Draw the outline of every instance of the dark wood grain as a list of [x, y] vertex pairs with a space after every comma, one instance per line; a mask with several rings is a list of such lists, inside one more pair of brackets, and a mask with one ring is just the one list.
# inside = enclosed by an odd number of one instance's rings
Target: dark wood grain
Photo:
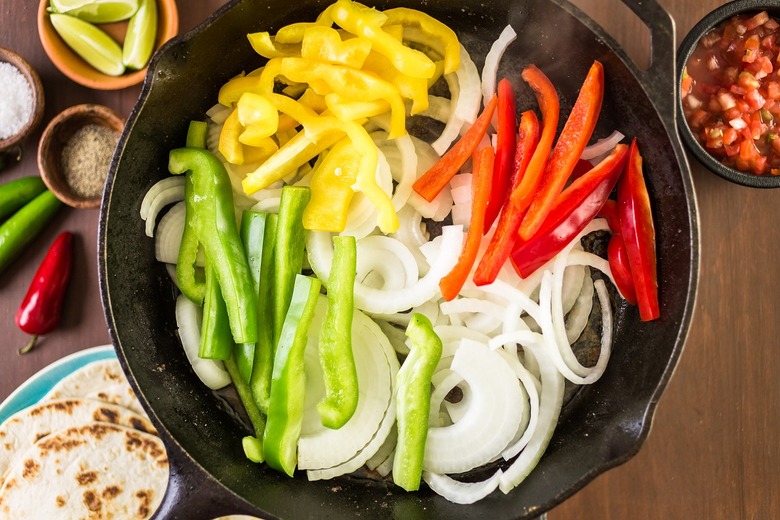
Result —
[[[780, 519], [780, 390], [774, 380], [780, 372], [780, 323], [776, 317], [780, 292], [779, 193], [737, 187], [708, 173], [691, 157], [701, 223], [701, 277], [694, 321], [679, 367], [660, 403], [649, 439], [636, 458], [600, 477], [549, 515], [550, 520], [699, 519]], [[12, 266], [0, 276], [0, 333], [4, 344], [0, 352], [0, 400], [40, 368], [68, 353], [109, 341], [100, 302], [97, 277], [96, 242], [98, 210], [76, 210], [63, 208], [58, 218]], [[99, 92], [83, 88], [64, 77], [51, 65], [37, 39], [35, 19], [36, 2], [29, 0], [3, 0], [0, 4], [0, 45], [18, 52], [37, 69], [45, 86], [46, 104], [44, 124], [65, 107], [84, 102], [103, 103], [127, 117], [139, 94], [139, 86], [118, 92]], [[55, 236], [64, 229], [77, 233], [74, 271], [61, 327], [41, 341], [38, 349], [26, 357], [16, 357], [15, 350], [27, 340], [14, 324], [14, 314], [36, 268]], [[641, 66], [648, 62], [649, 32], [619, 0], [575, 0], [577, 4], [604, 26]], [[715, 0], [661, 0], [662, 5], [675, 17], [679, 40], [699, 18], [721, 3]], [[188, 30], [225, 2], [221, 0], [191, 0], [180, 3], [181, 31]], [[23, 162], [0, 174], [0, 182], [37, 173], [35, 158], [41, 127], [26, 144]]]

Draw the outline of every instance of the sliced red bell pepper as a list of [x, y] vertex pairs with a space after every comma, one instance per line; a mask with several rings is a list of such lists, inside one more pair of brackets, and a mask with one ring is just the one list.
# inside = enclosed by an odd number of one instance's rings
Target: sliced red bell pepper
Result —
[[577, 179], [588, 172], [592, 169], [592, 165], [589, 161], [585, 160], [579, 159], [575, 165], [570, 177], [572, 181]]
[[611, 154], [588, 173], [570, 185], [561, 195], [538, 232], [529, 241], [519, 237], [511, 254], [511, 259], [515, 269], [521, 277], [526, 278], [551, 259], [572, 241], [599, 212], [618, 180], [628, 155], [628, 145], [617, 145]]
[[612, 236], [608, 244], [607, 253], [609, 264], [618, 289], [624, 299], [633, 305], [636, 305], [636, 294], [621, 229], [617, 201], [608, 198], [598, 215], [606, 219], [612, 232]]
[[493, 168], [494, 164], [494, 153], [492, 147], [486, 147], [476, 152], [474, 160], [474, 171], [472, 183], [472, 216], [465, 244], [455, 267], [441, 280], [439, 285], [443, 296], [448, 302], [458, 295], [466, 280], [477, 256], [482, 237], [482, 232], [486, 205], [490, 194]]
[[655, 242], [655, 235], [650, 202], [642, 170], [642, 157], [639, 152], [636, 139], [631, 144], [627, 168], [618, 185], [618, 206], [622, 233], [633, 279], [641, 318], [644, 322], [660, 317], [657, 280]]
[[539, 143], [519, 187], [512, 192], [511, 201], [520, 211], [524, 212], [530, 204], [535, 194], [545, 169], [556, 134], [559, 116], [560, 106], [558, 95], [553, 85], [544, 73], [533, 64], [524, 69], [521, 75], [534, 91], [542, 114], [543, 127]]
[[416, 192], [428, 201], [431, 202], [450, 181], [472, 154], [486, 132], [497, 105], [497, 97], [494, 96], [474, 124], [446, 154], [414, 183], [413, 187]]
[[498, 83], [498, 106], [497, 141], [495, 151], [495, 160], [490, 198], [486, 211], [483, 234], [486, 234], [494, 222], [510, 193], [510, 187], [513, 164], [516, 149], [517, 131], [517, 120], [515, 95], [510, 82], [505, 78]]
[[604, 204], [598, 214], [599, 217], [605, 218], [613, 236], [621, 234], [621, 228], [617, 204], [616, 200], [608, 199]]
[[520, 236], [527, 240], [539, 229], [567, 182], [575, 166], [592, 135], [601, 109], [604, 89], [604, 74], [602, 65], [595, 60], [584, 81], [572, 110], [554, 148], [539, 187], [531, 203], [520, 227]]
[[[473, 280], [476, 285], [480, 286], [492, 283], [496, 278], [502, 267], [508, 258], [516, 240], [517, 234], [524, 212], [517, 209], [515, 205], [507, 201], [502, 208], [496, 229], [485, 252], [482, 257], [475, 272]], [[513, 162], [513, 167], [511, 180], [512, 190], [517, 189], [527, 168], [539, 140], [540, 126], [535, 112], [529, 110], [522, 114], [519, 127], [519, 134]]]

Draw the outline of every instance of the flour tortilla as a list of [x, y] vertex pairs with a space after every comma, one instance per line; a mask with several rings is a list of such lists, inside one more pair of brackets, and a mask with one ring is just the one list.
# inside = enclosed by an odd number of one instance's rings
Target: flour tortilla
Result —
[[97, 520], [114, 518], [143, 520], [150, 517], [160, 504], [168, 479], [168, 461], [164, 446], [158, 437], [120, 426], [104, 423], [93, 423], [51, 434], [40, 440], [13, 465], [0, 491], [0, 518], [20, 520], [29, 519], [42, 519]]
[[0, 425], [0, 484], [4, 480], [8, 471], [14, 460], [23, 454], [39, 440], [52, 433], [72, 427], [85, 425], [95, 422], [101, 422], [117, 424], [155, 435], [156, 431], [147, 418], [125, 408], [94, 400], [78, 398], [68, 398], [55, 400], [31, 406], [14, 414]]
[[128, 382], [117, 360], [111, 359], [93, 362], [75, 371], [64, 378], [55, 385], [50, 392], [43, 397], [42, 402], [57, 399], [83, 397], [102, 401], [124, 407], [146, 416], [144, 411]]

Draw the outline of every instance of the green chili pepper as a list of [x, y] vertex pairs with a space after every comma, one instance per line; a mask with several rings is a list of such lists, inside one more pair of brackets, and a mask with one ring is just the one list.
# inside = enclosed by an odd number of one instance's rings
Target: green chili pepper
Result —
[[398, 438], [393, 464], [393, 479], [395, 484], [408, 491], [418, 490], [422, 473], [422, 467], [428, 431], [428, 421], [430, 409], [430, 394], [431, 378], [442, 354], [442, 344], [429, 319], [422, 314], [414, 313], [405, 333], [411, 341], [410, 352], [397, 375], [397, 418]]
[[283, 322], [280, 338], [275, 352], [269, 409], [263, 442], [263, 455], [269, 466], [293, 476], [297, 460], [297, 445], [300, 434], [304, 409], [305, 389], [304, 354], [306, 347], [309, 327], [319, 295], [320, 284], [319, 280], [296, 274], [288, 311]]
[[328, 305], [320, 335], [319, 346], [319, 354], [325, 386], [325, 398], [316, 406], [323, 426], [334, 429], [341, 428], [353, 415], [357, 406], [359, 393], [357, 374], [352, 349], [351, 333], [354, 310], [354, 284], [356, 273], [356, 245], [355, 238], [351, 236], [335, 236], [333, 240], [334, 246], [334, 255], [328, 283], [327, 301]]
[[271, 383], [275, 349], [274, 338], [274, 326], [272, 310], [274, 279], [273, 275], [274, 261], [274, 255], [278, 218], [277, 214], [270, 214], [266, 217], [262, 243], [262, 256], [259, 274], [259, 282], [257, 306], [258, 314], [258, 338], [255, 348], [250, 384], [255, 401], [260, 410], [267, 414]]
[[0, 186], [0, 218], [6, 217], [19, 209], [45, 190], [46, 186], [40, 177], [32, 176], [15, 179]]
[[243, 246], [240, 239], [235, 218], [231, 185], [227, 172], [221, 162], [212, 154], [206, 150], [194, 148], [181, 148], [170, 151], [169, 170], [173, 175], [188, 172], [185, 187], [185, 195], [187, 218], [177, 265], [177, 275], [182, 292], [197, 304], [202, 302], [201, 294], [205, 294], [205, 286], [197, 282], [194, 263], [199, 243], [203, 246], [206, 256], [215, 272], [218, 283], [227, 308], [231, 332], [236, 343], [251, 343], [257, 341], [256, 298], [252, 290], [252, 285]]
[[205, 359], [213, 359], [226, 360], [230, 359], [233, 353], [233, 342], [225, 303], [216, 279], [216, 274], [207, 259], [205, 282], [206, 287], [201, 328], [201, 340], [199, 352], [199, 357]]
[[292, 294], [295, 277], [302, 271], [305, 243], [305, 233], [302, 222], [303, 211], [310, 199], [310, 189], [306, 187], [285, 186], [282, 190], [278, 219], [274, 257], [274, 307], [273, 311], [274, 329], [274, 344], [278, 343], [282, 327]]
[[51, 219], [62, 204], [51, 191], [45, 190], [21, 208], [0, 226], [0, 273], [4, 270], [11, 262], [40, 232]]

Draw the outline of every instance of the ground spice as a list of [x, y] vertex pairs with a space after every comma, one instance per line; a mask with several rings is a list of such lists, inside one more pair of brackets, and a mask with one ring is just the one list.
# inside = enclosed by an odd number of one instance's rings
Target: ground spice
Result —
[[70, 186], [75, 195], [86, 198], [93, 198], [99, 196], [102, 192], [114, 149], [119, 137], [118, 133], [104, 126], [96, 124], [91, 124], [83, 127], [74, 133], [64, 146], [62, 151], [61, 164], [66, 183]]
[[0, 62], [0, 139], [6, 139], [15, 135], [29, 122], [33, 115], [33, 91], [28, 81], [14, 65], [6, 62]]

